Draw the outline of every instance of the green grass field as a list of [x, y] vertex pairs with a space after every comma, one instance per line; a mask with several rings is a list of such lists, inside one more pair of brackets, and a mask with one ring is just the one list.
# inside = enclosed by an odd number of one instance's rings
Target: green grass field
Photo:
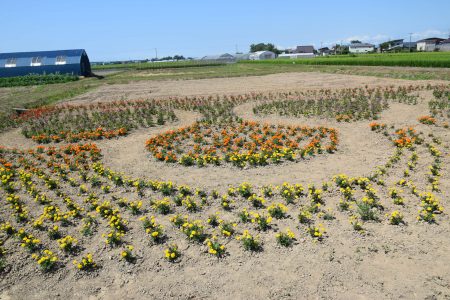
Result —
[[250, 61], [244, 61], [241, 63], [258, 64], [291, 64], [324, 65], [352, 65], [375, 66], [392, 66], [415, 67], [423, 67], [450, 68], [450, 52], [416, 52], [414, 53], [395, 53], [348, 55], [327, 56], [301, 59], [280, 59], [272, 60]]
[[[238, 64], [290, 64], [321, 65], [351, 65], [374, 66], [392, 66], [415, 67], [435, 67], [450, 68], [450, 52], [416, 52], [412, 53], [393, 53], [349, 55], [336, 55], [303, 59], [282, 59], [254, 61], [239, 61]], [[140, 70], [186, 68], [206, 67], [219, 66], [223, 66], [225, 63], [210, 61], [177, 61], [175, 62], [134, 63], [126, 64], [120, 64], [98, 65], [93, 66], [93, 70], [124, 69]]]
[[117, 64], [97, 65], [93, 65], [92, 68], [94, 70], [123, 69], [143, 70], [150, 69], [156, 69], [179, 68], [201, 67], [210, 66], [220, 66], [225, 64], [221, 62], [211, 61], [198, 61], [184, 60], [186, 61], [162, 62], [140, 63]]
[[31, 86], [51, 84], [70, 82], [79, 80], [78, 76], [62, 74], [46, 74], [42, 75], [38, 74], [29, 74], [31, 75], [12, 77], [6, 77], [0, 78], [0, 87], [4, 87], [27, 86]]

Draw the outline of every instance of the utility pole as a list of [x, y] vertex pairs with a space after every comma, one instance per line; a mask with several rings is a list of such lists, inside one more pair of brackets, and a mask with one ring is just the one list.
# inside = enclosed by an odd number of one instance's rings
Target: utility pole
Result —
[[158, 59], [157, 47], [156, 49], [155, 47], [155, 53], [156, 57], [154, 58]]
[[414, 33], [409, 33], [410, 38], [409, 39], [409, 52], [411, 52], [411, 44], [412, 34]]

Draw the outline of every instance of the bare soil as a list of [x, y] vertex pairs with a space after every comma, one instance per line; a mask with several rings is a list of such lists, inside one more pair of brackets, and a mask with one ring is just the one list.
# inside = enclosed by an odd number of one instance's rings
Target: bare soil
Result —
[[71, 99], [75, 103], [87, 103], [95, 101], [107, 101], [127, 99], [146, 99], [159, 97], [180, 96], [205, 95], [216, 94], [236, 94], [254, 92], [316, 89], [339, 88], [350, 88], [367, 86], [414, 85], [420, 85], [446, 83], [443, 81], [414, 81], [363, 76], [327, 74], [325, 73], [306, 72], [302, 73], [286, 73], [258, 76], [223, 78], [217, 78], [193, 80], [142, 81], [132, 82], [125, 84], [104, 85], [96, 89]]
[[[57, 272], [43, 275], [22, 251], [12, 254], [18, 263], [10, 273], [0, 275], [0, 299], [39, 299], [72, 298], [95, 299], [161, 299], [174, 298], [251, 299], [272, 298], [281, 299], [450, 299], [450, 225], [448, 196], [450, 192], [449, 169], [449, 153], [450, 133], [448, 129], [420, 124], [416, 118], [428, 113], [427, 102], [431, 97], [431, 92], [421, 92], [418, 105], [391, 103], [390, 108], [382, 113], [380, 121], [396, 127], [413, 126], [427, 136], [432, 133], [442, 140], [443, 164], [439, 197], [444, 208], [444, 214], [439, 215], [437, 225], [416, 222], [418, 200], [407, 194], [405, 207], [394, 206], [385, 191], [380, 191], [381, 201], [386, 206], [386, 213], [398, 208], [404, 213], [407, 226], [390, 226], [383, 215], [381, 223], [369, 222], [365, 224], [366, 234], [359, 234], [348, 224], [348, 214], [338, 211], [339, 194], [325, 194], [326, 207], [333, 209], [336, 219], [323, 222], [328, 232], [324, 241], [316, 243], [300, 229], [297, 219], [298, 207], [291, 209], [288, 219], [279, 221], [275, 227], [281, 230], [288, 226], [299, 236], [293, 248], [282, 248], [275, 243], [274, 232], [262, 235], [263, 251], [258, 253], [245, 252], [236, 240], [227, 241], [228, 256], [219, 260], [201, 252], [198, 246], [190, 243], [171, 227], [166, 217], [159, 219], [167, 229], [169, 235], [176, 238], [183, 256], [179, 263], [172, 264], [162, 258], [162, 247], [149, 245], [137, 222], [132, 224], [131, 241], [137, 250], [138, 260], [135, 265], [118, 262], [116, 252], [111, 253], [98, 238], [83, 246], [100, 259], [101, 269], [95, 273], [81, 275], [70, 266]], [[284, 182], [320, 185], [323, 181], [330, 181], [333, 175], [344, 173], [350, 176], [369, 175], [378, 165], [383, 165], [396, 149], [383, 135], [369, 130], [368, 121], [341, 123], [329, 119], [270, 116], [255, 116], [252, 111], [254, 102], [235, 107], [235, 112], [244, 119], [279, 124], [305, 124], [311, 126], [323, 125], [338, 128], [340, 141], [337, 153], [322, 155], [302, 162], [243, 169], [230, 166], [185, 167], [158, 162], [145, 150], [145, 142], [149, 137], [167, 130], [190, 124], [202, 116], [192, 112], [176, 111], [179, 121], [160, 127], [135, 131], [125, 137], [97, 142], [102, 151], [104, 165], [133, 177], [173, 181], [177, 184], [186, 184], [208, 190], [215, 189], [222, 191], [246, 181], [257, 187], [268, 184], [278, 185]], [[315, 73], [290, 73], [244, 78], [210, 79], [190, 81], [140, 82], [123, 85], [105, 86], [74, 99], [76, 103], [182, 95], [240, 93], [254, 91], [356, 87], [366, 85], [382, 85], [423, 84], [423, 82]], [[424, 176], [431, 161], [425, 146], [420, 146], [417, 151], [420, 158], [416, 173], [411, 177], [422, 190], [427, 184]], [[36, 144], [20, 135], [20, 129], [0, 134], [0, 144], [8, 147], [29, 148]], [[392, 171], [386, 179], [386, 187], [392, 186], [401, 178], [406, 161], [405, 157], [399, 164], [404, 167]], [[216, 205], [195, 215], [203, 219], [218, 209]], [[237, 220], [236, 215], [223, 212], [224, 219]], [[236, 203], [235, 213], [245, 206], [241, 203]]]

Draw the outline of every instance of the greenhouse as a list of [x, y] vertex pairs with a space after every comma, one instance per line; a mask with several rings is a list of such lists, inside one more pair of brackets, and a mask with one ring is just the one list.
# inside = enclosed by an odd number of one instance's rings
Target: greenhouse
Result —
[[92, 75], [89, 59], [84, 49], [76, 49], [74, 50], [63, 50], [49, 51], [27, 52], [0, 53], [0, 77], [10, 77], [27, 75], [32, 74], [71, 74], [81, 76], [88, 76]]

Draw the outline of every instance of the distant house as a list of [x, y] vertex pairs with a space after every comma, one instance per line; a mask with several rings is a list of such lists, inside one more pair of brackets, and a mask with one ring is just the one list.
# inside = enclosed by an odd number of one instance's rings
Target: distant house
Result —
[[444, 41], [444, 39], [433, 37], [435, 38], [430, 38], [424, 39], [417, 41], [417, 51], [426, 51], [426, 52], [430, 51], [434, 51], [437, 47], [437, 45], [443, 41]]
[[392, 40], [387, 42], [380, 45], [380, 47], [381, 49], [381, 46], [386, 45], [383, 49], [380, 50], [388, 52], [395, 51], [401, 51], [409, 49], [416, 49], [417, 42], [404, 42], [404, 39], [398, 39], [396, 40]]
[[22, 76], [30, 74], [53, 74], [57, 73], [62, 74], [71, 74], [81, 76], [88, 76], [92, 75], [90, 61], [84, 49], [76, 49], [74, 50], [64, 50], [48, 51], [28, 52], [0, 53], [0, 77], [7, 77]]
[[215, 55], [210, 55], [202, 57], [201, 60], [215, 61], [222, 62], [231, 62], [235, 60], [235, 56], [232, 55], [228, 53], [223, 53], [225, 54]]
[[315, 57], [314, 51], [314, 47], [312, 46], [298, 46], [294, 49], [288, 51], [290, 52], [278, 55], [278, 58], [288, 58], [292, 59], [305, 58], [310, 58]]
[[450, 51], [450, 38], [447, 39], [442, 41], [437, 45], [437, 46], [440, 52], [441, 51]]
[[323, 56], [329, 55], [332, 51], [332, 50], [327, 47], [322, 47], [324, 48], [319, 48], [318, 51], [319, 54]]
[[349, 52], [352, 53], [365, 53], [372, 52], [375, 50], [375, 46], [373, 44], [365, 43], [351, 43], [349, 46]]
[[249, 54], [249, 59], [252, 60], [259, 60], [274, 59], [276, 58], [276, 54], [274, 52], [268, 51], [258, 51]]
[[399, 50], [403, 49], [404, 41], [404, 39], [398, 39], [396, 40], [388, 41], [387, 44], [387, 49], [386, 47], [385, 51], [392, 51]]
[[307, 45], [303, 46], [297, 46], [295, 50], [294, 49], [294, 54], [297, 54], [301, 56], [302, 57], [313, 57], [315, 56], [314, 51], [315, 53], [314, 47], [310, 45]]

